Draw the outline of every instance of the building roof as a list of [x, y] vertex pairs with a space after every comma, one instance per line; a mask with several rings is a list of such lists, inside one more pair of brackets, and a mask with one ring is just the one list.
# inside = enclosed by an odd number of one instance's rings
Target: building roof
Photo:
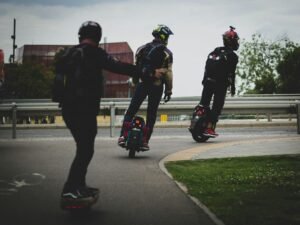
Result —
[[133, 52], [128, 43], [126, 42], [114, 42], [112, 43], [102, 43], [101, 42], [100, 47], [104, 49], [111, 54], [124, 53], [131, 53]]

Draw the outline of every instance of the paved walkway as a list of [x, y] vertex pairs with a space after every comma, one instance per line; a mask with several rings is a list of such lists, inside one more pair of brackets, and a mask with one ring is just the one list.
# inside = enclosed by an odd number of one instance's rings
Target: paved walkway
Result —
[[272, 155], [291, 154], [300, 154], [300, 136], [288, 137], [275, 136], [275, 137], [260, 138], [251, 140], [232, 141], [228, 142], [220, 143], [203, 143], [202, 145], [171, 154], [164, 159], [164, 161], [194, 160], [196, 159], [219, 158], [229, 157], [248, 156]]

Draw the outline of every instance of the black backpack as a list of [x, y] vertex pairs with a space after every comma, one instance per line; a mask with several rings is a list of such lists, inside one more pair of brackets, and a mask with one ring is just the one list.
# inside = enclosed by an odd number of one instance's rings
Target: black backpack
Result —
[[158, 44], [148, 43], [137, 50], [136, 56], [136, 64], [142, 73], [141, 79], [144, 81], [148, 81], [152, 80], [152, 74], [154, 70], [161, 67], [163, 62], [163, 51], [165, 50], [166, 46], [162, 44]]
[[72, 80], [69, 85], [70, 87], [68, 89], [78, 92], [78, 84], [80, 84], [83, 71], [83, 58], [84, 56], [82, 48], [73, 47], [66, 50], [62, 56], [58, 60], [56, 67], [56, 72], [53, 83], [52, 90], [52, 101], [55, 102], [61, 103], [67, 98], [71, 96], [75, 98], [77, 93], [70, 94], [66, 93], [67, 79], [68, 76], [72, 76]]
[[212, 81], [227, 81], [229, 73], [228, 68], [228, 56], [233, 52], [229, 50], [225, 50], [224, 48], [216, 48], [215, 50], [208, 55], [206, 62], [205, 71], [207, 79], [208, 78]]

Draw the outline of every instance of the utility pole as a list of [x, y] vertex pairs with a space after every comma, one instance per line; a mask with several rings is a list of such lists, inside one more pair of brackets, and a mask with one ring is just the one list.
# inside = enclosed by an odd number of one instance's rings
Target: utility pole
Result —
[[108, 49], [107, 42], [107, 37], [104, 37], [104, 50], [107, 51], [108, 50], [107, 47]]
[[11, 37], [13, 40], [13, 54], [9, 56], [11, 57], [9, 59], [10, 63], [14, 63], [15, 61], [15, 51], [17, 47], [16, 43], [15, 45], [16, 35], [16, 20], [14, 17], [13, 30], [13, 35]]

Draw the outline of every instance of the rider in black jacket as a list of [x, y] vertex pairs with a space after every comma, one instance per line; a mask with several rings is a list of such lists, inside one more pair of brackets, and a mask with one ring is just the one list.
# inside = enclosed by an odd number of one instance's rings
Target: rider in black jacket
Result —
[[79, 40], [80, 44], [69, 49], [65, 53], [58, 61], [56, 67], [56, 73], [64, 74], [65, 78], [65, 86], [63, 98], [60, 104], [62, 108], [62, 116], [76, 143], [76, 154], [70, 169], [68, 177], [62, 192], [62, 199], [69, 199], [73, 200], [78, 199], [88, 199], [98, 194], [99, 190], [95, 188], [88, 187], [86, 183], [86, 175], [88, 166], [94, 154], [94, 142], [97, 131], [97, 122], [96, 118], [98, 114], [103, 86], [102, 69], [108, 70], [114, 72], [134, 76], [138, 76], [138, 70], [136, 66], [121, 62], [108, 55], [106, 51], [98, 47], [102, 34], [102, 29], [98, 23], [91, 21], [84, 22], [79, 30]]
[[[143, 145], [141, 149], [145, 151], [150, 149], [148, 143], [150, 139], [156, 119], [158, 107], [164, 90], [164, 101], [167, 102], [171, 99], [173, 75], [172, 71], [173, 55], [171, 51], [167, 47], [169, 36], [174, 33], [165, 25], [158, 25], [158, 27], [153, 30], [152, 34], [154, 37], [153, 41], [142, 46], [136, 51], [136, 64], [142, 71], [141, 81], [137, 85], [134, 95], [132, 98], [130, 105], [124, 117], [123, 124], [118, 142], [119, 146], [124, 147], [126, 142], [128, 131], [130, 127], [130, 123], [132, 119], [138, 111], [145, 98], [148, 97], [148, 101], [146, 125], [143, 129]], [[153, 73], [154, 70], [161, 72], [160, 77]]]
[[239, 36], [235, 31], [234, 27], [230, 26], [230, 30], [223, 34], [223, 40], [224, 46], [216, 48], [214, 51], [209, 54], [206, 63], [204, 77], [202, 82], [203, 88], [201, 100], [199, 104], [205, 107], [209, 108], [212, 97], [214, 96], [211, 112], [208, 117], [208, 122], [207, 127], [204, 132], [204, 135], [210, 137], [215, 137], [219, 135], [215, 133], [216, 122], [218, 122], [218, 118], [223, 108], [228, 87], [230, 86], [231, 90], [231, 96], [235, 96], [235, 74], [236, 66], [238, 62], [238, 57], [234, 51], [238, 50], [239, 46]]

